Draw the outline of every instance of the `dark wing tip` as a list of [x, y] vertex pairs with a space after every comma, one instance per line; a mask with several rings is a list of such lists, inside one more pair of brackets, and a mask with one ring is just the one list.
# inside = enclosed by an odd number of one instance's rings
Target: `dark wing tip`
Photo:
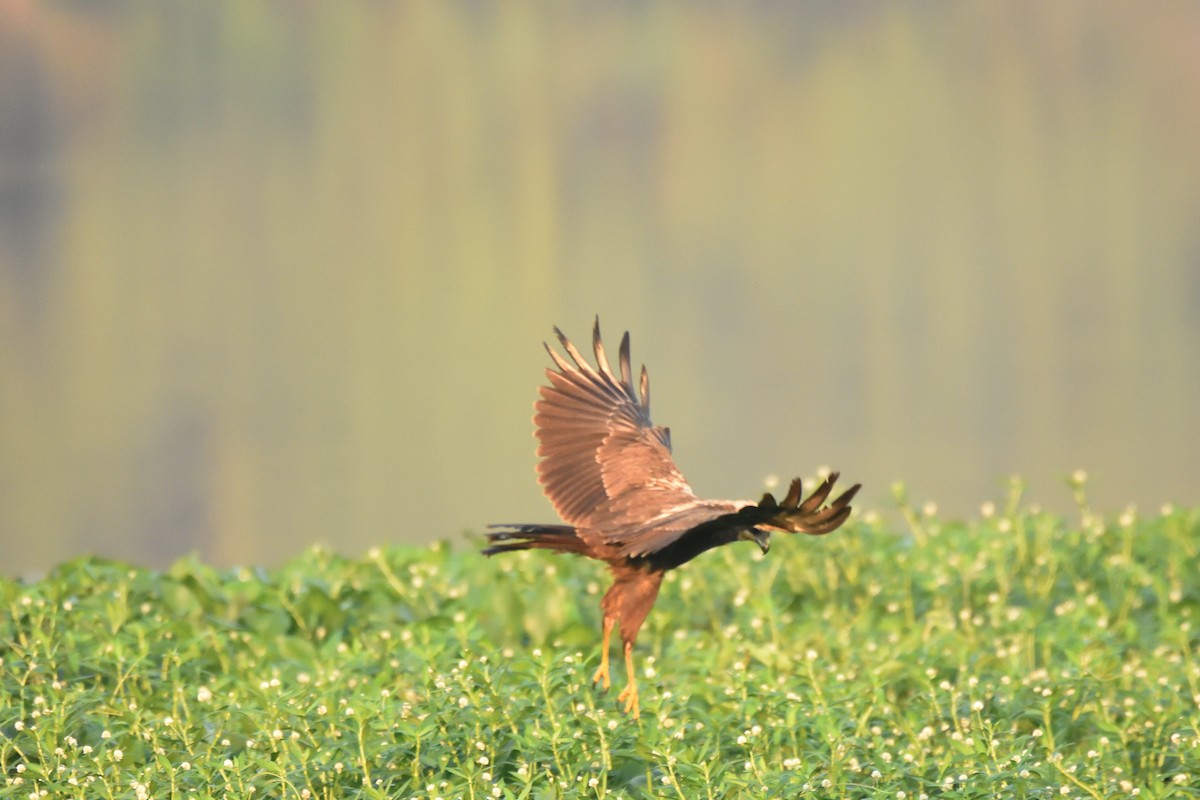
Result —
[[841, 474], [837, 472], [832, 472], [826, 478], [810, 496], [796, 507], [800, 510], [807, 513], [815, 512], [830, 494], [835, 483]]
[[788, 532], [818, 535], [829, 533], [841, 526], [849, 517], [852, 511], [850, 503], [861, 487], [861, 484], [855, 484], [840, 495], [828, 505], [823, 505], [840, 474], [834, 471], [803, 502], [799, 502], [801, 492], [799, 479], [794, 480], [783, 503], [777, 506], [766, 502], [771, 495], [766, 495], [757, 508], [763, 524]]
[[840, 495], [834, 502], [833, 505], [839, 507], [848, 507], [850, 503], [861, 488], [861, 483], [856, 483], [851, 487]]
[[786, 508], [794, 508], [798, 507], [802, 494], [802, 482], [800, 478], [795, 478], [791, 483], [788, 491], [781, 505]]
[[630, 359], [630, 336], [627, 330], [623, 336], [619, 348], [619, 353], [618, 358], [622, 384], [628, 392], [633, 392]]

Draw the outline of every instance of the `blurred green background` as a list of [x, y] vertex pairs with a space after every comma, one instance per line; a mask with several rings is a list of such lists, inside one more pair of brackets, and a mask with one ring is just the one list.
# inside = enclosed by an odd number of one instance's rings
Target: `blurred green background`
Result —
[[672, 425], [678, 462], [701, 495], [755, 497], [769, 476], [811, 475], [823, 464], [865, 483], [865, 505], [886, 509], [894, 479], [951, 515], [972, 514], [1019, 471], [1037, 503], [1067, 508], [1066, 473], [1086, 467], [1093, 504], [1105, 510], [1200, 502], [1200, 5], [1099, 2], [641, 4], [32, 2], [0, 0], [0, 525], [6, 574], [35, 571], [83, 551], [160, 565], [192, 550], [214, 563], [274, 563], [315, 541], [355, 554], [374, 544], [459, 537], [488, 523], [555, 519], [535, 482], [530, 414], [553, 323], [585, 343], [597, 312], [613, 349], [625, 328], [651, 373], [656, 423]]

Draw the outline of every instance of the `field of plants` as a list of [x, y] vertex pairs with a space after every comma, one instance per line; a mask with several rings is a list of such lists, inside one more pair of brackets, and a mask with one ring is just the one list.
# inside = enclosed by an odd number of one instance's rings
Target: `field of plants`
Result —
[[671, 574], [639, 640], [637, 659], [642, 719], [623, 716], [615, 697], [625, 675], [614, 658], [614, 688], [606, 695], [589, 683], [599, 659], [599, 601], [607, 578], [598, 564], [539, 552], [483, 558], [470, 545], [376, 550], [356, 559], [314, 548], [279, 569], [217, 570], [187, 559], [162, 572], [90, 558], [73, 559], [35, 581], [0, 580], [0, 798], [377, 798], [738, 797], [1179, 798], [1200, 796], [1200, 509], [1166, 509], [1107, 517], [1089, 511], [1079, 485], [1079, 511], [1067, 520], [1021, 504], [1015, 483], [1010, 500], [961, 523], [901, 503], [898, 525], [868, 511], [828, 538], [776, 535], [769, 556], [747, 543], [721, 548]]

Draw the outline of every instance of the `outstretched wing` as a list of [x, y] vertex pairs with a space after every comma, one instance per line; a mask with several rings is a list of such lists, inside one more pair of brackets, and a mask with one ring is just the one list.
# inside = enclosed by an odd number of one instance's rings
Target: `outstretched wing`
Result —
[[770, 493], [765, 494], [759, 504], [740, 509], [739, 515], [757, 525], [787, 532], [820, 535], [831, 532], [845, 522], [852, 510], [850, 503], [862, 485], [857, 483], [841, 494], [827, 506], [823, 506], [840, 474], [833, 471], [809, 497], [801, 502], [802, 492], [801, 480], [797, 478], [791, 483], [788, 493], [781, 503], [777, 503]]
[[547, 368], [549, 384], [540, 388], [541, 398], [535, 405], [539, 481], [564, 522], [598, 531], [609, 541], [623, 540], [622, 533], [641, 528], [649, 521], [697, 499], [671, 458], [669, 429], [652, 425], [649, 413], [649, 384], [645, 366], [640, 373], [640, 395], [631, 380], [628, 332], [622, 337], [619, 353], [619, 377], [613, 373], [603, 347], [597, 318], [592, 336], [597, 368], [593, 368], [558, 328], [554, 330], [570, 362], [547, 344], [546, 348], [558, 370]]

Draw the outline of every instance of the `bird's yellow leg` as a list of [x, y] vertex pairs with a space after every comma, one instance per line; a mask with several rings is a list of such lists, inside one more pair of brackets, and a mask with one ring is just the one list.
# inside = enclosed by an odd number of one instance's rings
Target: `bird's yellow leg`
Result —
[[601, 663], [593, 678], [593, 683], [601, 682], [603, 688], [606, 690], [611, 686], [609, 667], [609, 648], [610, 636], [614, 626], [614, 619], [606, 616], [603, 622], [602, 651]]
[[634, 719], [639, 719], [639, 702], [632, 655], [632, 643], [626, 643], [624, 650], [628, 684], [618, 697], [618, 701], [625, 701], [625, 712], [630, 713]]

